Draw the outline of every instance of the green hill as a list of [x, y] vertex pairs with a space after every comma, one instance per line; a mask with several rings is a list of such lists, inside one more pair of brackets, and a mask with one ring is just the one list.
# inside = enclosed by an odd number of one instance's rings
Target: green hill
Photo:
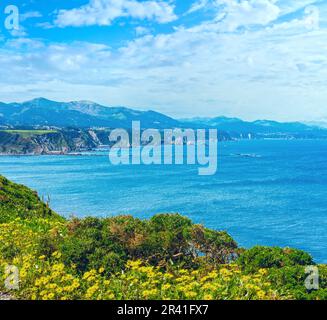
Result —
[[23, 218], [21, 219], [32, 218], [39, 218], [62, 219], [50, 209], [48, 205], [41, 201], [37, 193], [22, 185], [16, 184], [10, 181], [4, 177], [0, 175], [0, 223], [7, 222], [17, 218]]

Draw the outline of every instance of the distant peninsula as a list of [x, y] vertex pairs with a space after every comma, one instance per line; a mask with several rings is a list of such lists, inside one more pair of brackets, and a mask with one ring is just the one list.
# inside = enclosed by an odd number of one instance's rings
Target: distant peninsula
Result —
[[219, 140], [226, 141], [244, 139], [327, 139], [327, 129], [317, 124], [311, 125], [298, 122], [282, 123], [274, 121], [262, 120], [247, 122], [237, 118], [218, 117], [210, 118], [175, 119], [154, 111], [140, 111], [122, 107], [107, 107], [89, 101], [59, 102], [48, 100], [44, 98], [38, 98], [33, 100], [21, 103], [0, 103], [0, 155], [16, 155], [67, 154], [93, 150], [100, 147], [110, 145], [108, 137], [112, 129], [119, 128], [130, 129], [132, 121], [140, 121], [143, 129], [152, 128], [160, 130], [178, 128], [204, 129], [213, 128], [218, 129]]

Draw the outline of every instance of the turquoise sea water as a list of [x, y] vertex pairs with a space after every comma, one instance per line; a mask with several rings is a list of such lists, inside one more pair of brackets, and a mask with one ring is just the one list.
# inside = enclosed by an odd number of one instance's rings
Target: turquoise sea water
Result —
[[52, 208], [61, 214], [83, 216], [87, 215], [102, 216], [122, 214], [131, 214], [143, 218], [162, 212], [178, 212], [189, 217], [194, 221], [215, 229], [228, 231], [238, 242], [241, 246], [249, 247], [258, 244], [296, 247], [310, 252], [317, 262], [327, 263], [327, 141], [309, 140], [296, 140], [290, 141], [271, 140], [267, 141], [253, 141], [221, 142], [219, 148], [219, 166], [217, 174], [213, 176], [197, 176], [197, 166], [176, 165], [172, 166], [111, 166], [106, 152], [95, 155], [71, 156], [0, 157], [0, 173], [16, 182], [24, 184], [36, 190], [45, 197], [50, 196]]

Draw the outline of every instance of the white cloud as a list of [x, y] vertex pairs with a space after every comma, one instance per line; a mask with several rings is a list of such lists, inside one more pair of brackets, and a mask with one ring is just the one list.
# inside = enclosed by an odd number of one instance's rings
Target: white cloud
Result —
[[284, 36], [291, 33], [297, 33], [306, 31], [311, 30], [319, 30], [320, 26], [320, 13], [318, 8], [314, 6], [307, 6], [303, 11], [303, 16], [299, 18], [297, 18], [287, 21], [271, 26], [271, 28], [275, 31], [279, 30], [283, 32]]
[[135, 28], [135, 32], [137, 36], [143, 36], [147, 34], [151, 33], [151, 30], [148, 28], [142, 26], [138, 26]]
[[245, 27], [249, 26], [258, 25], [264, 26], [277, 19], [280, 14], [280, 10], [276, 3], [278, 0], [245, 0], [241, 1], [231, 0], [216, 0], [216, 5], [223, 5], [224, 7], [223, 11], [224, 15], [223, 24], [227, 31], [233, 31], [240, 27]]
[[40, 12], [36, 11], [28, 11], [30, 12], [21, 13], [19, 17], [20, 21], [22, 22], [29, 19], [38, 18], [42, 17], [42, 14]]
[[283, 15], [296, 12], [296, 11], [307, 7], [316, 3], [320, 1], [321, 0], [295, 0], [297, 1], [291, 0], [278, 0], [277, 3]]
[[134, 19], [144, 19], [157, 21], [159, 23], [166, 23], [171, 22], [177, 19], [177, 17], [174, 12], [174, 6], [168, 2], [161, 0], [138, 1], [136, 0], [91, 0], [88, 4], [81, 7], [70, 10], [60, 10], [55, 21], [55, 24], [60, 27], [74, 26], [74, 27], [98, 25], [103, 26], [111, 25], [113, 21], [121, 17], [130, 17]]
[[189, 9], [186, 13], [186, 14], [190, 14], [198, 11], [206, 7], [207, 6], [208, 6], [210, 0], [196, 0], [191, 6]]
[[[191, 28], [181, 27], [169, 34], [147, 35], [139, 37], [118, 49], [113, 49], [107, 46], [87, 43], [51, 44], [34, 43], [20, 39], [13, 40], [0, 50], [0, 94], [3, 100], [11, 101], [13, 96], [23, 99], [46, 95], [51, 99], [63, 100], [81, 99], [92, 100], [108, 105], [124, 105], [132, 107], [154, 108], [159, 111], [175, 116], [181, 117], [198, 115], [211, 116], [222, 115], [243, 117], [247, 119], [270, 118], [281, 120], [312, 120], [327, 117], [325, 103], [327, 96], [325, 85], [327, 73], [327, 31], [322, 24], [319, 28], [319, 15], [310, 7], [286, 19], [266, 2], [257, 8], [251, 1], [247, 1], [246, 10], [242, 7], [217, 7], [217, 16], [223, 14], [225, 19], [213, 19]], [[241, 24], [232, 22], [241, 11], [246, 17], [240, 18]], [[236, 31], [241, 26], [248, 26], [245, 31]], [[250, 28], [253, 24], [261, 27]]]
[[22, 38], [7, 40], [6, 44], [6, 48], [18, 50], [24, 48], [28, 48], [26, 49], [33, 50], [40, 49], [45, 47], [42, 41], [27, 38], [21, 37]]
[[18, 30], [11, 30], [8, 32], [12, 35], [10, 36], [17, 37], [26, 37], [27, 35], [26, 29], [21, 26], [20, 26]]

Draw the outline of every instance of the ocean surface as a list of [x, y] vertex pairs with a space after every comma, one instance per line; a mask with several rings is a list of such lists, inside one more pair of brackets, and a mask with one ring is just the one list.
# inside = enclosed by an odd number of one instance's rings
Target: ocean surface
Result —
[[327, 141], [311, 140], [270, 140], [252, 141], [221, 142], [219, 146], [219, 166], [217, 174], [213, 176], [198, 176], [198, 166], [192, 165], [112, 166], [108, 159], [107, 152], [100, 152], [78, 156], [40, 156], [0, 157], [0, 173], [8, 178], [37, 190], [41, 196], [49, 197], [51, 207], [56, 211], [66, 216], [74, 215], [79, 216], [107, 216], [121, 214], [130, 214], [145, 219], [157, 213], [177, 212], [190, 217], [193, 221], [218, 230], [227, 230], [241, 246], [250, 247], [254, 245], [287, 246], [303, 249], [311, 253], [317, 262], [327, 263]]

